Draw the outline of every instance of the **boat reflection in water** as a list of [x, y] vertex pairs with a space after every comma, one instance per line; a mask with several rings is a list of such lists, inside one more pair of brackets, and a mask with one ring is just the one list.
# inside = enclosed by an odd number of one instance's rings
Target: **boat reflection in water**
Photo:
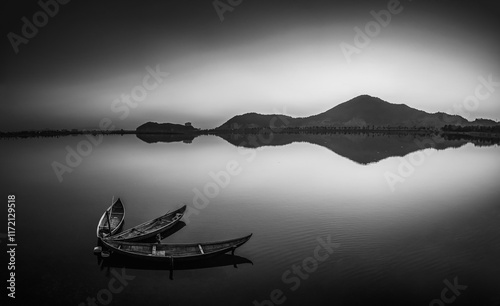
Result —
[[231, 266], [237, 269], [239, 265], [248, 264], [254, 265], [252, 261], [246, 258], [240, 256], [228, 254], [223, 254], [213, 257], [190, 262], [183, 262], [175, 263], [174, 268], [170, 263], [138, 260], [118, 254], [114, 254], [111, 257], [103, 259], [102, 257], [97, 256], [101, 270], [106, 270], [106, 274], [109, 275], [112, 268], [124, 268], [132, 270], [157, 270], [170, 271], [169, 279], [173, 280], [174, 270], [194, 270], [211, 268]]

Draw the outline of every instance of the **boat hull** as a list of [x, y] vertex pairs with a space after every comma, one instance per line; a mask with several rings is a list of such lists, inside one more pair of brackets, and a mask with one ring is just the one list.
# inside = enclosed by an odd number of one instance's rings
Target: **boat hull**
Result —
[[166, 214], [161, 217], [145, 222], [139, 225], [115, 235], [106, 238], [117, 241], [128, 242], [133, 242], [145, 240], [154, 237], [158, 234], [163, 232], [171, 228], [177, 224], [182, 218], [187, 207], [184, 204], [184, 206], [172, 212]]
[[144, 260], [159, 262], [187, 262], [205, 259], [217, 256], [234, 250], [244, 244], [251, 238], [252, 234], [241, 238], [216, 242], [188, 244], [166, 244], [144, 243], [139, 243], [119, 242], [109, 239], [102, 239], [103, 244], [113, 252], [111, 253], [116, 253], [133, 258]]

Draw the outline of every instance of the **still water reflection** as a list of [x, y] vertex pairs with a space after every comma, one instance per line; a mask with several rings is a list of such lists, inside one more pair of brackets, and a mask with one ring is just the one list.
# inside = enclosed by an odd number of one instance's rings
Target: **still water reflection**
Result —
[[[112, 305], [150, 304], [155, 305], [253, 305], [271, 299], [275, 292], [286, 305], [427, 305], [441, 296], [446, 280], [468, 286], [455, 300], [453, 305], [499, 305], [498, 280], [500, 273], [500, 188], [500, 149], [497, 145], [479, 146], [463, 141], [456, 141], [435, 149], [418, 150], [412, 137], [389, 138], [316, 135], [313, 141], [280, 139], [272, 146], [257, 147], [239, 146], [232, 137], [199, 136], [190, 143], [153, 141], [149, 144], [131, 135], [109, 136], [59, 182], [51, 166], [54, 161], [65, 162], [67, 145], [73, 148], [84, 138], [76, 137], [12, 140], [1, 140], [2, 177], [0, 181], [4, 195], [15, 194], [17, 198], [17, 293], [20, 301], [47, 304], [79, 305], [108, 287], [115, 269], [133, 276], [121, 292], [112, 295]], [[124, 230], [186, 203], [192, 209], [183, 226], [166, 237], [163, 242], [188, 242], [227, 239], [253, 233], [252, 239], [236, 251], [237, 257], [228, 256], [171, 271], [166, 268], [118, 258], [102, 263], [91, 251], [96, 244], [95, 227], [102, 213], [109, 206], [112, 195], [121, 197], [127, 210]], [[385, 176], [389, 172], [399, 175], [402, 162], [423, 151], [425, 159], [392, 190]], [[322, 240], [336, 244], [331, 254], [325, 247], [318, 251], [324, 260], [313, 259]]]

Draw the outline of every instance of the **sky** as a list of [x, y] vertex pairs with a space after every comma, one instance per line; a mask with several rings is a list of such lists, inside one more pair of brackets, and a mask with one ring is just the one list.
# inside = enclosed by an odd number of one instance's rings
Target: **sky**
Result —
[[[1, 50], [2, 68], [0, 74], [0, 131], [15, 131], [31, 129], [98, 128], [103, 118], [109, 118], [117, 128], [133, 129], [147, 121], [182, 123], [190, 121], [198, 128], [215, 128], [235, 115], [248, 112], [279, 113], [302, 117], [320, 113], [359, 95], [368, 94], [393, 103], [402, 103], [431, 113], [440, 111], [461, 115], [469, 119], [482, 118], [500, 120], [500, 73], [500, 41], [498, 37], [500, 6], [497, 1], [416, 0], [386, 1], [255, 0], [159, 1], [73, 1], [63, 4], [50, 0], [35, 1], [6, 1], [1, 4]], [[26, 23], [36, 23], [34, 34]], [[41, 13], [45, 5], [50, 14]]]

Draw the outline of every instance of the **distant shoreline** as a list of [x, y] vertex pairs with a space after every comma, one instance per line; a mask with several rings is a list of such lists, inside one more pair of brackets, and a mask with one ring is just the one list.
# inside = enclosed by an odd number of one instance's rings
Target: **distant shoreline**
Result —
[[45, 130], [43, 131], [28, 131], [10, 132], [0, 133], [0, 138], [22, 138], [45, 137], [73, 136], [82, 135], [113, 135], [136, 134], [136, 130], [114, 130], [110, 131], [96, 130]]
[[139, 132], [135, 130], [114, 130], [110, 131], [96, 130], [56, 130], [34, 131], [25, 131], [0, 133], [0, 138], [36, 138], [73, 136], [84, 135], [175, 135], [179, 136], [184, 135], [188, 137], [192, 136], [207, 135], [230, 134], [240, 134], [244, 135], [273, 133], [280, 134], [362, 134], [389, 134], [438, 135], [460, 136], [476, 138], [500, 138], [500, 133], [496, 132], [452, 131], [446, 131], [442, 129], [432, 128], [412, 128], [390, 127], [377, 128], [349, 127], [305, 127], [300, 128], [283, 128], [274, 131], [268, 128], [228, 129], [214, 129], [198, 130], [192, 133], [178, 133], [154, 132], [150, 131], [146, 132]]

